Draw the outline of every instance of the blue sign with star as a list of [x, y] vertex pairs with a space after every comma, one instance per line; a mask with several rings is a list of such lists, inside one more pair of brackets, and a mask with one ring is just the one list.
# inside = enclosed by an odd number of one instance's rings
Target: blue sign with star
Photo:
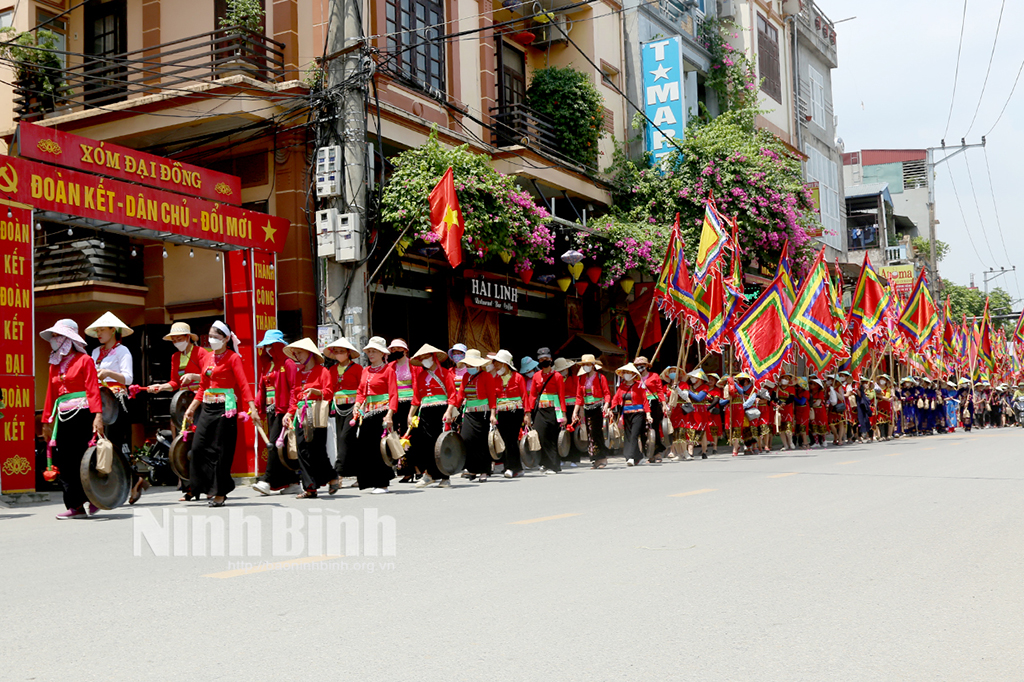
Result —
[[681, 37], [675, 36], [641, 44], [643, 76], [644, 111], [648, 118], [646, 134], [646, 149], [654, 155], [656, 161], [675, 150], [672, 140], [681, 140], [686, 126], [686, 112]]

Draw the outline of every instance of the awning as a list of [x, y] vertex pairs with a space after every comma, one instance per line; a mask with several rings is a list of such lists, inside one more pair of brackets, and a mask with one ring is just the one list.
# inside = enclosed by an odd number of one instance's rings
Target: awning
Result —
[[557, 351], [555, 355], [563, 355], [563, 351], [576, 347], [580, 347], [589, 346], [599, 351], [599, 354], [613, 356], [625, 356], [627, 352], [602, 336], [582, 333], [576, 333], [565, 342]]

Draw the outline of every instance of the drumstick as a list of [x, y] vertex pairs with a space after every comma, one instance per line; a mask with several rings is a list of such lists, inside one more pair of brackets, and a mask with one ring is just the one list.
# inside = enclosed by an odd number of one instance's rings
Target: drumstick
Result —
[[271, 445], [269, 438], [258, 421], [253, 420], [256, 427], [258, 433], [268, 447]]

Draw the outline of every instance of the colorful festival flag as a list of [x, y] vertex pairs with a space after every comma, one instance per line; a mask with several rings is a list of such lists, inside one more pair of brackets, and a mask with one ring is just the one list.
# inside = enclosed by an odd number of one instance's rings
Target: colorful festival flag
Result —
[[992, 329], [989, 314], [989, 300], [987, 297], [983, 314], [981, 327], [979, 332], [978, 349], [978, 359], [987, 367], [989, 372], [994, 372], [995, 368], [995, 358], [993, 348]]
[[681, 316], [695, 328], [699, 321], [693, 293], [693, 288], [684, 253], [684, 243], [679, 230], [679, 215], [677, 212], [661, 273], [655, 288], [655, 296], [658, 306], [669, 319]]
[[[793, 282], [791, 260], [789, 252], [789, 239], [785, 240], [776, 274], [776, 278], [781, 276], [791, 298], [795, 301], [797, 297]], [[737, 241], [734, 234], [734, 244]], [[827, 277], [827, 266], [826, 268], [826, 279]]]
[[883, 331], [882, 321], [890, 304], [890, 298], [887, 289], [872, 266], [866, 252], [856, 287], [853, 296], [850, 313], [851, 322], [855, 319], [861, 323], [861, 329], [869, 338]]
[[956, 361], [958, 352], [957, 345], [957, 331], [955, 323], [951, 320], [950, 299], [948, 295], [944, 306], [943, 321], [942, 350], [945, 361]]
[[[845, 346], [837, 325], [838, 321], [834, 313], [834, 297], [830, 286], [828, 269], [824, 259], [824, 246], [816, 258], [803, 282], [795, 299], [790, 324], [801, 348], [808, 342], [818, 346], [822, 351], [839, 355], [845, 355]], [[785, 283], [782, 267], [777, 278]]]
[[702, 284], [711, 272], [713, 266], [723, 256], [723, 250], [729, 246], [729, 236], [725, 227], [726, 221], [716, 208], [711, 192], [705, 202], [705, 214], [703, 222], [701, 237], [696, 256], [694, 278], [696, 284]]
[[695, 328], [696, 338], [704, 338], [708, 351], [717, 352], [721, 349], [721, 344], [725, 340], [728, 320], [726, 316], [725, 303], [725, 289], [720, 267], [717, 263], [712, 270], [711, 276], [698, 286], [694, 297], [698, 318], [699, 326]]
[[789, 320], [793, 304], [781, 279], [777, 277], [736, 323], [734, 330], [734, 343], [740, 363], [758, 385], [779, 375], [783, 369], [783, 365], [791, 355], [792, 339]]
[[453, 170], [450, 166], [429, 195], [429, 202], [432, 231], [439, 237], [439, 241], [452, 267], [457, 267], [462, 261], [462, 238], [465, 227], [454, 184]]
[[851, 372], [855, 379], [859, 379], [862, 367], [870, 356], [870, 343], [869, 337], [865, 331], [862, 321], [856, 319], [852, 324], [852, 331], [850, 335], [851, 340], [850, 347], [850, 356], [847, 366], [847, 371]]
[[[742, 314], [745, 301], [744, 282], [741, 259], [738, 249], [734, 248], [732, 255], [730, 276], [724, 280], [725, 303], [724, 308], [724, 324], [727, 332], [734, 321]], [[738, 227], [734, 218], [731, 222], [732, 226], [732, 237], [734, 245], [738, 243]]]
[[935, 306], [925, 278], [925, 271], [923, 267], [898, 320], [898, 328], [909, 340], [914, 351], [919, 351], [928, 345], [932, 338], [938, 323]]
[[1023, 309], [1021, 315], [1019, 318], [1015, 329], [1013, 333], [1013, 340], [1015, 344], [1024, 344], [1024, 311]]

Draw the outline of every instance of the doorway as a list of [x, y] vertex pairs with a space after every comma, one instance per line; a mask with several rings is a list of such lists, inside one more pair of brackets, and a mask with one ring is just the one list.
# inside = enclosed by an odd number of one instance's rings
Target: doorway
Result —
[[85, 79], [84, 98], [87, 105], [101, 105], [124, 100], [127, 94], [127, 70], [124, 56], [127, 51], [127, 11], [126, 0], [93, 0], [86, 4], [84, 12], [85, 54], [92, 56], [84, 62]]

